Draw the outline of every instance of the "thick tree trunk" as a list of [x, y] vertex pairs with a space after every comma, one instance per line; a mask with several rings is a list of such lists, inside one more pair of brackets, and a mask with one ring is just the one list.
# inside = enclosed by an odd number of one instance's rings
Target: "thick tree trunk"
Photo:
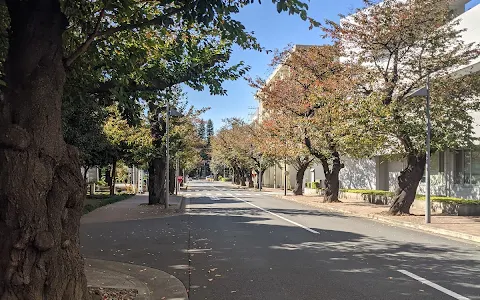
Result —
[[303, 164], [299, 164], [296, 175], [296, 180], [295, 187], [293, 191], [294, 195], [303, 195], [303, 184], [304, 174], [310, 163], [310, 161], [307, 162]]
[[393, 202], [388, 212], [393, 215], [397, 215], [410, 214], [410, 208], [416, 196], [416, 191], [424, 173], [426, 161], [426, 154], [417, 155], [411, 154], [407, 158], [407, 167], [401, 171], [398, 181], [399, 186], [396, 191], [394, 197]]
[[174, 194], [175, 193], [175, 189], [176, 181], [177, 180], [175, 176], [175, 170], [174, 168], [170, 168], [170, 175], [169, 186], [169, 190], [170, 194]]
[[247, 175], [248, 185], [249, 188], [253, 188], [254, 187], [254, 183], [251, 172], [250, 171], [245, 175]]
[[322, 165], [324, 170], [325, 180], [325, 189], [324, 202], [330, 203], [335, 202], [340, 202], [338, 197], [339, 193], [340, 183], [339, 178], [339, 174], [341, 170], [344, 166], [341, 162], [338, 152], [332, 152], [333, 160], [331, 170], [329, 167], [328, 160], [324, 158], [321, 159]]
[[6, 1], [11, 19], [8, 54], [5, 67], [7, 88], [0, 104], [0, 290], [1, 300], [44, 300], [89, 299], [84, 272], [84, 264], [79, 249], [79, 227], [85, 196], [85, 184], [82, 177], [79, 157], [76, 149], [65, 144], [63, 138], [61, 109], [65, 72], [62, 60], [63, 56], [62, 34], [67, 24], [58, 0]]
[[83, 176], [85, 183], [87, 180], [87, 176], [89, 168], [88, 166], [84, 166], [84, 171]]
[[165, 189], [166, 171], [165, 173], [166, 163], [165, 158], [155, 158], [150, 162], [149, 167], [149, 184], [148, 188], [149, 194], [149, 205], [153, 205], [158, 204], [165, 205], [166, 199]]
[[109, 188], [110, 190], [110, 194], [111, 196], [115, 195], [116, 176], [116, 170], [117, 162], [115, 159], [112, 164], [110, 178], [111, 179]]
[[240, 185], [243, 186], [247, 186], [246, 182], [247, 180], [246, 176], [246, 172], [245, 170], [241, 170], [239, 176], [240, 174]]

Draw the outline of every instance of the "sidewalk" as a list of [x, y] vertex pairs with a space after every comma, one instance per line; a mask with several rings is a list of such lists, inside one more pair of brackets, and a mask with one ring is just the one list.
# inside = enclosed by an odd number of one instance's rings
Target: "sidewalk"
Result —
[[354, 216], [372, 219], [381, 222], [396, 226], [405, 227], [448, 237], [470, 241], [471, 242], [480, 243], [480, 217], [476, 216], [466, 217], [468, 216], [456, 216], [450, 215], [432, 214], [432, 223], [425, 225], [424, 211], [413, 208], [411, 210], [412, 216], [390, 216], [385, 214], [389, 207], [384, 205], [376, 205], [353, 199], [340, 199], [342, 203], [323, 203], [323, 198], [314, 196], [294, 196], [291, 191], [287, 191], [287, 196], [284, 196], [284, 192], [282, 189], [262, 188], [265, 193], [280, 198], [308, 205], [317, 208]]
[[[127, 299], [150, 300], [188, 300], [188, 295], [185, 286], [178, 278], [165, 272], [149, 267], [112, 261], [117, 258], [114, 256], [105, 256], [105, 260], [86, 258], [85, 268], [88, 286], [99, 294], [94, 294], [93, 299]], [[137, 196], [99, 208], [81, 217], [81, 225], [104, 226], [96, 223], [121, 223], [125, 221], [163, 218], [182, 214], [185, 208], [184, 197], [170, 195], [170, 210], [158, 205], [148, 206], [148, 195], [136, 195]], [[105, 293], [108, 298], [102, 298], [101, 293]]]
[[170, 209], [166, 210], [162, 205], [156, 205], [148, 206], [148, 194], [140, 194], [131, 198], [101, 207], [81, 217], [81, 224], [85, 223], [110, 222], [145, 219], [150, 218], [155, 218], [175, 215], [181, 212], [184, 208], [183, 197], [172, 195], [170, 197]]
[[135, 300], [187, 300], [188, 296], [185, 288], [181, 281], [175, 277], [165, 272], [151, 268], [124, 263], [94, 259], [86, 259], [85, 264], [85, 270], [89, 287], [98, 287], [103, 289], [132, 290], [136, 290]]

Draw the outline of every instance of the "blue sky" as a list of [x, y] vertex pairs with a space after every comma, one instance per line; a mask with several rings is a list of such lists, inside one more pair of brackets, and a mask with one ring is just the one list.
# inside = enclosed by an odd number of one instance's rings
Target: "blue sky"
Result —
[[[297, 16], [291, 16], [287, 14], [278, 14], [275, 7], [270, 0], [263, 0], [261, 5], [253, 4], [246, 7], [237, 15], [237, 19], [245, 25], [248, 31], [254, 31], [255, 35], [262, 46], [268, 49], [282, 49], [291, 44], [321, 44], [326, 42], [321, 39], [321, 33], [319, 29], [308, 30], [309, 23], [303, 21]], [[216, 130], [222, 125], [222, 119], [232, 117], [239, 117], [249, 120], [257, 105], [253, 95], [255, 90], [251, 88], [245, 80], [241, 79], [233, 82], [227, 82], [224, 86], [228, 92], [228, 96], [211, 96], [208, 91], [198, 92], [186, 88], [188, 102], [196, 107], [209, 107], [212, 108], [203, 115], [203, 119], [212, 119]], [[362, 0], [310, 0], [308, 14], [320, 22], [326, 19], [339, 20], [338, 14], [348, 14], [354, 9], [362, 6]], [[232, 56], [231, 62], [243, 61], [252, 68], [248, 75], [254, 78], [258, 76], [266, 78], [273, 70], [269, 65], [272, 58], [272, 54], [261, 53], [256, 51], [235, 49]], [[467, 9], [480, 3], [480, 0], [473, 0], [467, 5]]]

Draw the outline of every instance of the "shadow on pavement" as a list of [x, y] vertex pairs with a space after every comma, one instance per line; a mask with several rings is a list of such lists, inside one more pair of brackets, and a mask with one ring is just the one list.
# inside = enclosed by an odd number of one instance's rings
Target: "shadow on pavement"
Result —
[[[152, 267], [168, 272], [179, 278], [190, 291], [190, 299], [398, 299], [451, 299], [447, 296], [396, 271], [403, 269], [425, 278], [472, 299], [480, 299], [480, 261], [475, 248], [461, 245], [457, 247], [432, 241], [416, 243], [414, 231], [410, 240], [401, 240], [395, 236], [395, 231], [392, 227], [392, 236], [378, 238], [351, 232], [313, 228], [321, 234], [313, 234], [269, 215], [255, 208], [192, 208], [189, 214], [165, 218], [90, 224], [82, 224], [81, 229], [82, 252], [86, 257], [119, 261]], [[288, 215], [317, 215], [321, 217], [349, 219], [355, 227], [355, 219], [316, 211], [283, 209], [270, 211]], [[210, 204], [201, 199], [196, 199], [195, 204]]]

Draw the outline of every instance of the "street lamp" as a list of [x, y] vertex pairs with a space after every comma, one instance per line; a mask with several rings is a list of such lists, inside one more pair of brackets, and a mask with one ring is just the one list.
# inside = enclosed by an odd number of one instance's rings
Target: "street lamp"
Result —
[[431, 223], [431, 204], [430, 193], [431, 195], [430, 188], [430, 149], [431, 129], [430, 106], [430, 77], [431, 76], [427, 75], [427, 81], [426, 86], [419, 89], [407, 95], [407, 98], [416, 97], [426, 97], [426, 121], [427, 125], [426, 134], [426, 168], [425, 172], [426, 180], [426, 194], [425, 217], [425, 223]]
[[165, 205], [167, 210], [169, 206], [169, 198], [170, 194], [169, 190], [170, 174], [170, 154], [169, 149], [170, 151], [169, 138], [169, 122], [170, 116], [175, 117], [179, 117], [183, 115], [175, 109], [170, 109], [169, 102], [170, 101], [167, 101], [166, 108], [167, 113], [166, 116], [166, 169], [167, 173], [166, 180], [166, 201]]

